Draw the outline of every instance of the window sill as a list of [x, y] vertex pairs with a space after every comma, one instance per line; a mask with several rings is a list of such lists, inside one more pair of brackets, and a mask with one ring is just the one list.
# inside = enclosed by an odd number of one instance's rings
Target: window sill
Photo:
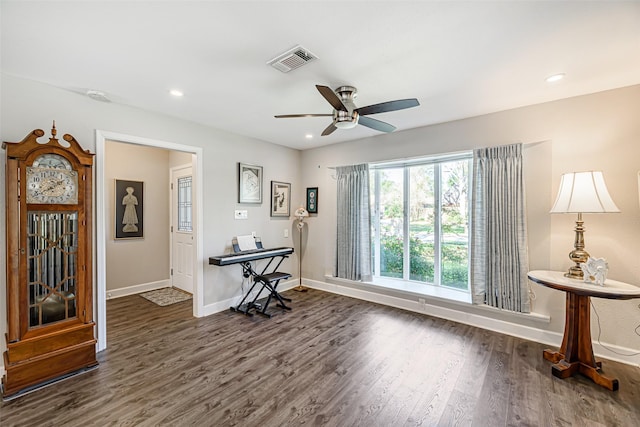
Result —
[[[376, 277], [372, 282], [359, 282], [335, 277], [331, 275], [324, 275], [327, 283], [344, 286], [348, 288], [357, 288], [373, 295], [387, 296], [409, 302], [417, 300], [420, 304], [435, 307], [447, 307], [464, 313], [475, 314], [508, 321], [524, 322], [543, 325], [550, 323], [550, 316], [533, 312], [529, 313], [520, 313], [501, 309], [482, 304], [476, 305], [472, 304], [470, 292], [449, 288], [398, 279]], [[402, 304], [390, 304], [398, 307], [412, 309], [411, 305]], [[375, 298], [370, 300], [384, 304], [384, 298], [379, 300]], [[358, 297], [360, 296], [350, 293], [342, 293], [346, 295]], [[464, 323], [465, 320], [450, 318]], [[360, 299], [369, 299], [365, 297]]]
[[365, 284], [377, 287], [389, 289], [412, 295], [429, 297], [465, 303], [471, 303], [471, 297], [470, 292], [442, 286], [436, 286], [429, 284], [406, 280], [383, 277], [376, 277], [370, 282], [364, 282]]
[[455, 302], [465, 304], [471, 304], [471, 296], [469, 292], [455, 289], [399, 279], [383, 277], [375, 277], [371, 282], [360, 282], [336, 277], [329, 275], [324, 275], [327, 282], [339, 285], [343, 285], [363, 287], [372, 292], [383, 294], [393, 294], [403, 298], [418, 299], [422, 298], [431, 299], [439, 299], [444, 301]]

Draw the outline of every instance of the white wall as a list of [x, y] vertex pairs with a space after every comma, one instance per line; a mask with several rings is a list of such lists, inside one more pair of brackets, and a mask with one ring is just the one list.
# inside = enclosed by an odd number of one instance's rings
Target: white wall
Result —
[[[168, 286], [170, 282], [170, 268], [169, 264], [170, 254], [170, 207], [169, 176], [170, 150], [109, 141], [105, 145], [105, 177], [106, 189], [105, 193], [107, 210], [106, 218], [112, 219], [106, 223], [106, 291], [122, 290], [122, 288], [139, 288]], [[115, 239], [115, 209], [120, 200], [115, 200], [115, 179], [143, 182], [143, 196], [142, 211], [144, 231], [144, 238], [124, 239]]]
[[[299, 187], [299, 151], [156, 114], [112, 103], [100, 103], [81, 95], [39, 83], [1, 74], [1, 99], [0, 138], [4, 141], [20, 141], [34, 129], [43, 129], [47, 136], [54, 119], [60, 136], [66, 133], [73, 135], [85, 149], [95, 152], [95, 131], [99, 130], [199, 147], [203, 148], [203, 172], [204, 192], [202, 225], [204, 236], [203, 247], [204, 257], [199, 261], [204, 273], [204, 303], [208, 306], [240, 294], [241, 271], [239, 266], [219, 267], [208, 265], [208, 257], [229, 252], [232, 236], [256, 231], [267, 246], [293, 246], [292, 239], [283, 237], [283, 229], [290, 229], [294, 219], [272, 219], [270, 215], [269, 196], [271, 179], [291, 183], [293, 194], [303, 194]], [[237, 162], [261, 165], [264, 169], [263, 203], [259, 205], [238, 205], [237, 200]], [[4, 200], [5, 156], [2, 152], [0, 163], [2, 178], [0, 185], [0, 199]], [[281, 269], [295, 274], [297, 262], [295, 256], [286, 260]], [[234, 220], [234, 209], [248, 209], [249, 220]], [[6, 249], [4, 243], [0, 247], [0, 265], [6, 270]], [[6, 295], [6, 278], [3, 273], [0, 278], [0, 295]], [[0, 230], [4, 237], [5, 213], [4, 208], [0, 212]], [[4, 304], [0, 304], [0, 318], [6, 319]], [[0, 335], [4, 336], [6, 321], [0, 322]], [[292, 206], [301, 203], [293, 196]], [[5, 343], [1, 339], [0, 350], [4, 351]], [[99, 252], [105, 248], [96, 248]]]
[[[517, 109], [309, 150], [302, 152], [303, 187], [319, 186], [319, 215], [308, 218], [309, 229], [308, 247], [304, 257], [303, 276], [321, 287], [334, 264], [334, 237], [336, 228], [335, 183], [327, 166], [344, 165], [422, 156], [518, 142], [529, 143], [524, 149], [527, 195], [530, 269], [566, 270], [571, 264], [567, 256], [573, 245], [575, 217], [571, 215], [549, 215], [561, 174], [566, 172], [588, 170], [602, 170], [613, 198], [621, 210], [619, 214], [585, 215], [586, 248], [593, 256], [607, 258], [610, 266], [609, 278], [640, 285], [640, 261], [636, 249], [640, 226], [637, 174], [640, 168], [640, 85], [620, 89]], [[600, 316], [602, 342], [640, 352], [640, 337], [633, 332], [640, 322], [639, 300], [605, 300], [592, 298]], [[514, 318], [514, 322], [537, 328], [543, 332], [551, 332], [558, 346], [564, 322], [565, 297], [563, 293], [532, 284], [537, 299], [532, 303], [534, 312], [551, 318], [550, 323], [531, 322], [525, 318]], [[472, 307], [461, 307], [435, 300], [431, 304], [486, 317], [500, 317]], [[632, 361], [599, 348], [601, 355], [622, 360]], [[592, 315], [593, 337], [597, 338], [596, 318]], [[365, 285], [352, 285], [353, 289], [372, 290]], [[425, 103], [425, 115], [431, 106]]]

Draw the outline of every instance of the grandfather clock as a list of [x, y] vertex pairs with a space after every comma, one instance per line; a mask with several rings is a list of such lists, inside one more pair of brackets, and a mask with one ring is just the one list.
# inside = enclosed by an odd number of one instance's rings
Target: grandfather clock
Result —
[[45, 133], [37, 128], [18, 143], [6, 142], [2, 145], [6, 152], [7, 331], [4, 358], [3, 396], [7, 397], [84, 369], [97, 365], [94, 333], [92, 289], [92, 174], [93, 154], [83, 150], [73, 136], [65, 134], [62, 142], [57, 139], [54, 121], [51, 138], [44, 144], [36, 140]]

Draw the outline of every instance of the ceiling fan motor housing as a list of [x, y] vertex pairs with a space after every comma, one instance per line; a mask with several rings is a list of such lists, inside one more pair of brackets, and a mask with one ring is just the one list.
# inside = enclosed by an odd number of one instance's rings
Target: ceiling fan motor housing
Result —
[[357, 96], [357, 88], [350, 86], [342, 86], [335, 89], [335, 93], [339, 97], [343, 104], [347, 109], [347, 111], [337, 110], [334, 109], [334, 126], [340, 129], [348, 129], [353, 128], [358, 124], [359, 114], [355, 111], [356, 107], [353, 101]]

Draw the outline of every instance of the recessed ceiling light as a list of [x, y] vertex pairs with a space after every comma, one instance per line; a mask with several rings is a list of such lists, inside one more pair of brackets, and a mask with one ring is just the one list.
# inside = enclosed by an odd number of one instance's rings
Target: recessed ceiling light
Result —
[[174, 96], [178, 97], [182, 97], [184, 94], [183, 92], [177, 89], [171, 89], [169, 93]]
[[307, 139], [312, 139], [313, 137], [313, 135], [311, 134], [306, 134], [305, 137]]
[[556, 82], [562, 80], [565, 76], [565, 74], [563, 73], [559, 73], [550, 76], [546, 78], [546, 82], [551, 83]]

